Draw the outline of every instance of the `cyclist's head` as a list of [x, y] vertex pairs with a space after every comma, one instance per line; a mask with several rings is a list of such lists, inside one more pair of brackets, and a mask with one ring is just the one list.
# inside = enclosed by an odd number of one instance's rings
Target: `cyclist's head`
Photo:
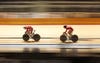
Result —
[[67, 25], [64, 25], [63, 28], [67, 28]]

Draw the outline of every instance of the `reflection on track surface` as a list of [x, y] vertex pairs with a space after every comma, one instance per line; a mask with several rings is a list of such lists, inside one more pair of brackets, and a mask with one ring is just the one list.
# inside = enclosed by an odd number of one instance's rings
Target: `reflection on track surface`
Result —
[[[100, 53], [100, 48], [84, 48], [86, 49], [82, 48], [83, 49], [79, 48], [75, 48], [73, 49], [74, 48], [70, 49], [65, 48], [67, 49], [63, 48], [51, 48], [53, 47], [49, 48], [22, 48], [24, 47], [18, 48], [16, 47], [12, 48], [6, 47], [2, 47], [1, 49], [0, 47], [0, 52], [30, 52], [28, 53], [32, 52], [45, 53], [62, 53], [66, 54], [67, 53], [72, 54], [76, 54], [91, 53]], [[68, 44], [66, 45], [71, 44], [69, 45], [74, 44], [88, 44], [86, 45], [91, 44], [93, 45], [94, 44], [100, 44], [100, 39], [80, 39], [77, 43], [73, 43], [70, 41], [65, 42], [67, 43], [63, 43], [58, 39], [42, 39], [38, 42], [34, 42], [31, 38], [28, 42], [25, 42], [21, 39], [0, 39], [0, 44], [23, 44], [21, 45], [28, 44], [34, 44], [32, 45], [37, 44]]]

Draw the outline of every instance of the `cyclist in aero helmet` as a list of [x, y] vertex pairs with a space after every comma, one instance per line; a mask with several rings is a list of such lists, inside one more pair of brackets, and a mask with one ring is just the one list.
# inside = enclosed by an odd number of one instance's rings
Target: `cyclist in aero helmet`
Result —
[[64, 29], [66, 29], [64, 33], [67, 33], [70, 38], [72, 35], [72, 33], [74, 29], [70, 26], [64, 25], [64, 27], [63, 25]]
[[23, 28], [27, 31], [24, 33], [32, 34], [33, 30], [33, 27], [31, 26], [26, 26]]

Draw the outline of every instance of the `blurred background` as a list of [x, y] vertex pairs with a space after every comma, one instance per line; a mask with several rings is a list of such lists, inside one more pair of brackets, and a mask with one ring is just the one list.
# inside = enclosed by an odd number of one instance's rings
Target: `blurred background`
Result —
[[19, 17], [17, 18], [22, 17], [33, 17], [31, 18], [36, 17], [48, 17], [46, 18], [51, 17], [53, 18], [58, 17], [62, 17], [66, 18], [73, 17], [79, 17], [77, 18], [82, 17], [86, 17], [99, 18], [100, 16], [100, 4], [99, 0], [0, 0], [0, 17]]
[[[0, 18], [100, 18], [100, 0], [0, 0]], [[37, 63], [74, 63], [100, 63], [100, 48], [96, 48], [82, 49], [81, 48], [65, 49], [64, 48], [60, 49], [37, 48], [34, 48], [30, 50], [29, 48], [11, 48], [3, 47], [5, 48], [0, 48], [0, 63]], [[3, 44], [40, 44], [55, 44], [60, 44], [62, 43], [58, 40], [60, 39], [46, 39], [48, 40], [43, 39], [39, 42], [34, 42], [36, 43], [31, 42], [31, 43], [24, 42], [21, 38], [19, 39], [7, 39], [9, 37], [21, 37], [23, 33], [24, 35], [24, 30], [22, 29], [24, 25], [0, 25], [0, 43]], [[71, 25], [75, 30], [75, 32], [74, 33], [79, 35], [80, 38], [88, 38], [86, 39], [81, 39], [76, 43], [75, 44], [96, 44], [100, 44], [100, 33], [98, 29], [100, 28], [100, 25]], [[48, 37], [46, 36], [53, 37], [59, 37], [60, 35], [64, 30], [62, 27], [64, 26], [62, 25], [37, 25], [32, 25], [42, 37]], [[70, 45], [74, 43], [64, 43]], [[48, 33], [45, 33], [46, 31]], [[6, 37], [6, 40], [5, 38], [3, 37]], [[45, 29], [45, 32], [44, 31]], [[93, 39], [90, 39], [91, 38]], [[11, 52], [12, 51], [14, 52]]]

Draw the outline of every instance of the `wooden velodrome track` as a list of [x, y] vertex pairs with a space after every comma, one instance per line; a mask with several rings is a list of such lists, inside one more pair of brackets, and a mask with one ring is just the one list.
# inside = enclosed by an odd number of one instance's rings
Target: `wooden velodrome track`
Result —
[[[0, 25], [28, 25], [26, 24], [35, 25], [62, 25], [66, 24], [71, 25], [100, 25], [100, 18], [0, 18]], [[26, 44], [24, 43], [29, 44], [33, 44], [38, 43], [43, 44], [44, 41], [44, 45], [46, 43], [50, 44], [53, 43], [57, 44], [58, 42], [58, 44], [61, 43], [59, 39], [57, 40], [52, 40], [54, 41], [50, 40], [46, 40], [48, 41], [44, 40], [40, 42], [38, 42], [32, 43], [34, 42], [29, 43], [23, 42], [23, 40], [14, 39], [14, 40], [1, 39], [0, 42], [1, 40], [0, 44], [4, 43], [7, 44], [13, 44], [11, 43], [17, 44], [15, 43], [20, 44], [24, 44], [22, 43]], [[10, 51], [15, 52], [13, 51], [17, 52], [15, 51], [19, 52], [23, 51], [23, 48], [19, 49], [20, 48], [10, 48], [4, 47], [6, 48], [0, 48], [0, 52], [12, 52]], [[99, 48], [97, 49], [93, 48], [95, 49], [89, 49], [87, 50], [81, 49], [76, 52], [81, 53], [91, 53], [89, 52], [94, 53], [96, 53], [94, 52], [99, 53], [100, 53], [100, 49]], [[86, 43], [87, 44], [92, 44], [90, 43], [95, 44], [100, 44], [99, 39], [94, 39], [96, 40], [92, 40], [88, 41], [89, 40], [85, 41], [87, 40], [83, 41], [79, 41], [78, 43], [82, 44]], [[41, 53], [42, 52], [46, 52], [50, 53], [54, 52], [52, 53], [56, 52], [57, 53], [58, 52], [59, 54], [59, 50], [51, 49], [50, 50], [44, 49], [45, 50], [39, 49]]]
[[100, 18], [0, 18], [0, 25], [28, 25], [26, 24], [31, 25], [62, 25], [66, 24], [71, 25], [99, 25], [100, 23]]

